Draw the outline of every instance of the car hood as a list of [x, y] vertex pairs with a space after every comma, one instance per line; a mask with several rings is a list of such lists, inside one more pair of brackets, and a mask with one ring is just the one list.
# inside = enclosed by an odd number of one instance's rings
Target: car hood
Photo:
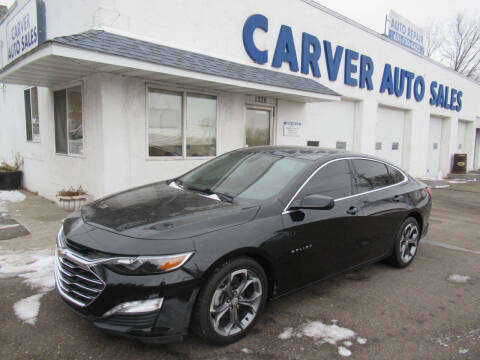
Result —
[[93, 226], [129, 237], [140, 239], [155, 239], [170, 240], [187, 238], [248, 222], [254, 218], [258, 210], [259, 206], [243, 205], [219, 201], [205, 196], [197, 192], [183, 190], [169, 186], [166, 182], [161, 182], [143, 186], [105, 197], [83, 207], [81, 213], [84, 222]]

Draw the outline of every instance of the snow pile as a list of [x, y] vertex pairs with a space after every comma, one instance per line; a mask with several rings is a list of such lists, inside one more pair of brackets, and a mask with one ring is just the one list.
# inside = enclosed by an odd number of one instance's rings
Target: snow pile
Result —
[[471, 277], [466, 275], [452, 274], [448, 277], [448, 279], [447, 280], [454, 283], [468, 283], [471, 279]]
[[54, 288], [55, 284], [54, 275], [54, 257], [51, 250], [45, 249], [41, 250], [37, 250], [18, 252], [4, 250], [0, 250], [0, 278], [4, 278], [19, 277], [23, 279], [23, 282], [33, 289], [38, 290], [37, 294], [21, 300], [14, 304], [13, 309], [18, 318], [26, 323], [33, 325], [37, 318], [39, 310], [41, 297], [46, 293]]
[[[351, 340], [355, 338], [358, 344], [364, 345], [367, 341], [365, 338], [357, 337], [357, 334], [352, 330], [338, 325], [336, 320], [329, 325], [319, 321], [309, 322], [301, 326], [296, 330], [290, 327], [285, 329], [279, 336], [279, 339], [286, 340], [295, 335], [297, 337], [301, 337], [305, 336], [313, 339], [318, 344], [322, 344], [327, 343], [336, 346], [339, 354], [344, 357], [349, 357], [352, 353], [350, 349], [349, 349], [353, 344]], [[342, 345], [337, 346], [337, 343], [342, 343]]]
[[25, 195], [20, 192], [15, 190], [16, 191], [0, 191], [0, 212], [4, 212], [6, 211], [4, 207], [5, 206], [7, 202], [20, 202], [24, 200], [25, 200]]

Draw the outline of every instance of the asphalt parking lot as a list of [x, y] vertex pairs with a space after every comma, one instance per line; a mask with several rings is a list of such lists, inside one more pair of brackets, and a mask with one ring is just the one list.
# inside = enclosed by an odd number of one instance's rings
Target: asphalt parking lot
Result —
[[[445, 189], [434, 189], [430, 230], [412, 265], [404, 270], [395, 269], [381, 263], [321, 283], [269, 303], [266, 311], [253, 332], [238, 343], [224, 347], [211, 346], [192, 336], [187, 337], [183, 342], [169, 345], [149, 345], [108, 335], [70, 312], [51, 289], [49, 274], [39, 286], [29, 286], [27, 274], [7, 275], [0, 267], [0, 359], [211, 359], [340, 359], [347, 356], [352, 359], [480, 359], [480, 183], [457, 184]], [[65, 213], [49, 202], [29, 193], [23, 202], [3, 204], [9, 215], [30, 230], [31, 235], [0, 241], [0, 266], [6, 267], [6, 259], [34, 253], [47, 254], [52, 249], [59, 224]], [[19, 302], [37, 295], [40, 302], [38, 318], [22, 320]], [[337, 341], [327, 336], [314, 336], [306, 330], [306, 326], [313, 323], [335, 331], [344, 337]]]

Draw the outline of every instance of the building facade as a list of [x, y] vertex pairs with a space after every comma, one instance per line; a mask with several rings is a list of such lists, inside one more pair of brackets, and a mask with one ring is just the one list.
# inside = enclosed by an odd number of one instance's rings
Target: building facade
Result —
[[82, 185], [94, 198], [130, 187], [177, 176], [215, 156], [240, 147], [268, 144], [331, 147], [378, 155], [400, 166], [416, 177], [439, 178], [449, 173], [453, 153], [467, 153], [467, 169], [480, 168], [480, 85], [425, 57], [398, 45], [387, 38], [309, 0], [243, 1], [183, 0], [167, 3], [159, 1], [87, 0], [80, 2], [56, 0], [17, 0], [0, 23], [0, 157], [11, 164], [17, 154], [23, 158], [24, 186], [52, 200], [59, 189]]

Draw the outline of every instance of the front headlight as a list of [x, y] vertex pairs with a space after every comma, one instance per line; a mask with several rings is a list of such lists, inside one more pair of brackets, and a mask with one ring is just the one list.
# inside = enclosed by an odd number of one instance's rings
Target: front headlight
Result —
[[163, 256], [147, 256], [116, 258], [105, 262], [105, 265], [114, 271], [122, 274], [131, 275], [145, 275], [163, 273], [177, 269], [183, 266], [190, 258], [193, 254], [193, 252]]

